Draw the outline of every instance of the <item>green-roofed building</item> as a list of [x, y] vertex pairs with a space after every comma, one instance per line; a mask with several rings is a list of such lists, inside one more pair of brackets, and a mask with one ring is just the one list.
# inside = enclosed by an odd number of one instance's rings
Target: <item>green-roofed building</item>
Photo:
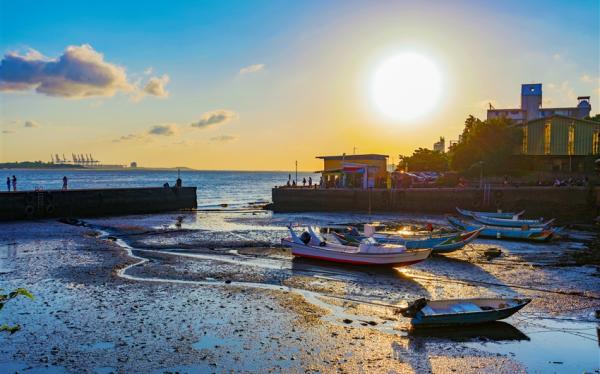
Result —
[[535, 170], [573, 172], [592, 172], [595, 167], [594, 161], [600, 156], [600, 122], [559, 115], [553, 115], [547, 117], [536, 119], [519, 124], [523, 131], [522, 145], [519, 154], [526, 157]]

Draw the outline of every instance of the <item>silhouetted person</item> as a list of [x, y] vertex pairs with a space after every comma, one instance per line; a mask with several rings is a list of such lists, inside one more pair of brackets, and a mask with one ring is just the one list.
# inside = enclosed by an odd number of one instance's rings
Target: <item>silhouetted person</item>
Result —
[[303, 182], [303, 187], [305, 187], [307, 182], [306, 178], [303, 178], [302, 184]]
[[10, 177], [7, 177], [6, 181], [8, 193], [9, 192], [11, 191], [11, 184]]
[[63, 178], [63, 181], [62, 190], [67, 190], [68, 188], [68, 179], [65, 175]]
[[17, 179], [15, 175], [13, 175], [12, 178], [12, 183], [13, 191], [17, 191]]
[[181, 178], [178, 177], [176, 181], [176, 185], [174, 185], [178, 188], [181, 188], [182, 186], [182, 182]]
[[312, 188], [312, 178], [309, 176], [308, 183], [310, 188], [311, 186]]

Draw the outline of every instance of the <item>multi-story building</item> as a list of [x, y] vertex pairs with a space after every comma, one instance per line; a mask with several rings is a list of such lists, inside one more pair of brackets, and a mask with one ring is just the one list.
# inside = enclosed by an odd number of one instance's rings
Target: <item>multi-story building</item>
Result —
[[516, 123], [524, 123], [530, 121], [557, 115], [581, 119], [588, 117], [591, 111], [590, 96], [579, 96], [577, 106], [573, 107], [551, 108], [542, 108], [542, 84], [522, 84], [521, 89], [521, 103], [520, 108], [506, 109], [494, 109], [491, 105], [487, 112], [487, 120], [495, 118], [504, 117], [512, 119]]
[[441, 153], [445, 153], [445, 139], [444, 137], [440, 137], [439, 141], [433, 144], [433, 150]]

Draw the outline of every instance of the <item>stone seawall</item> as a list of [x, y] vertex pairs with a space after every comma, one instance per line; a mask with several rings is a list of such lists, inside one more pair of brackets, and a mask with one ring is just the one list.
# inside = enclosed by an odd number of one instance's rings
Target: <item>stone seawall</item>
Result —
[[557, 218], [561, 223], [580, 222], [589, 222], [599, 215], [600, 189], [587, 187], [501, 187], [494, 188], [486, 194], [479, 188], [420, 188], [389, 190], [385, 189], [362, 190], [340, 189], [331, 189], [273, 188], [272, 193], [273, 204], [269, 208], [277, 212], [314, 211], [408, 212], [437, 214], [456, 213], [456, 207], [473, 210], [490, 210], [519, 211], [525, 209], [527, 217]]
[[29, 191], [0, 192], [0, 220], [15, 220], [60, 217], [82, 217], [148, 213], [197, 208], [196, 187], [168, 188], [159, 187], [157, 188], [128, 188], [100, 189]]

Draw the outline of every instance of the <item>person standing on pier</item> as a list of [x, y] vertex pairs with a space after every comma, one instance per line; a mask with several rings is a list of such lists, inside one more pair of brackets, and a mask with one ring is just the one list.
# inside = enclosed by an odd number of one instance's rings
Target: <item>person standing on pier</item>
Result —
[[7, 185], [7, 189], [9, 193], [11, 190], [11, 184], [10, 177], [7, 177], [6, 183]]
[[68, 179], [65, 175], [63, 178], [63, 181], [62, 190], [67, 190], [68, 188]]
[[13, 175], [12, 178], [12, 183], [13, 191], [17, 192], [17, 179], [15, 175]]
[[308, 182], [309, 188], [312, 187], [312, 179], [309, 175]]

